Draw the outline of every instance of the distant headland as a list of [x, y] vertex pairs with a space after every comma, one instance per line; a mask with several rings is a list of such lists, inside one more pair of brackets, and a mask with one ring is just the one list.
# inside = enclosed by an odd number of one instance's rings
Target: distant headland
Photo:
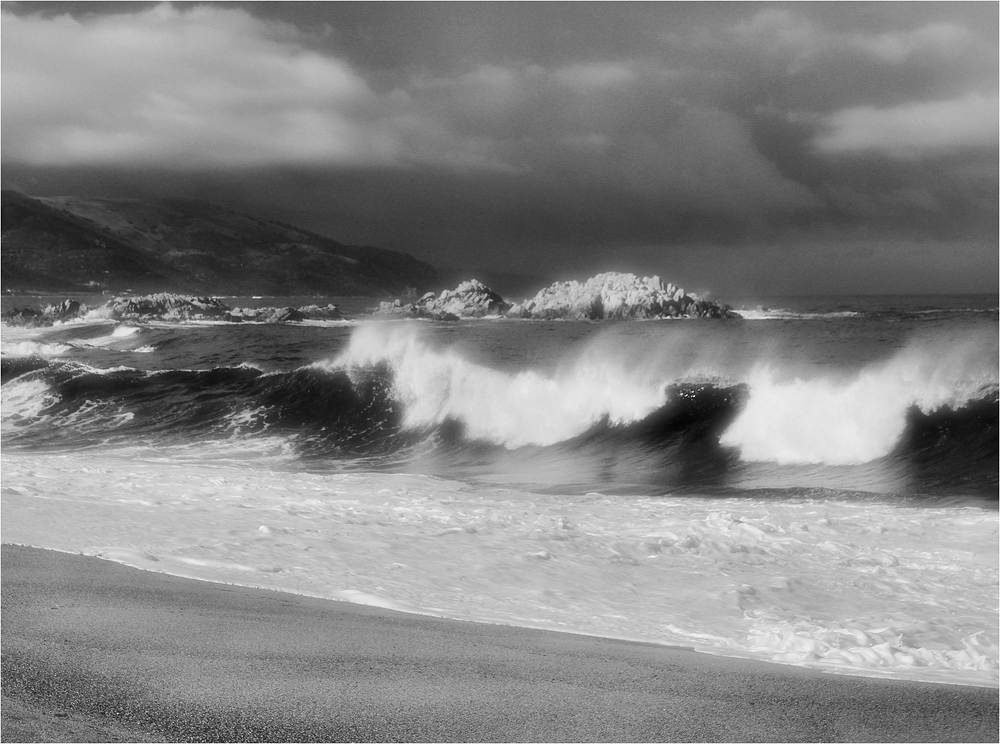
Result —
[[439, 277], [434, 267], [405, 253], [366, 246], [351, 246], [282, 222], [261, 219], [197, 199], [87, 199], [75, 197], [33, 198], [12, 190], [2, 191], [2, 255], [0, 259], [0, 285], [7, 294], [28, 292], [120, 294], [125, 292], [236, 295], [380, 295], [423, 292], [434, 287]]

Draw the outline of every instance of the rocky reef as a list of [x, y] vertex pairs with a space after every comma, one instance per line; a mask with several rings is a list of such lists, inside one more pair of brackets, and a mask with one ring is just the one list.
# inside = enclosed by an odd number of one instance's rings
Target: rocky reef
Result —
[[465, 281], [454, 290], [447, 290], [436, 296], [429, 292], [414, 303], [383, 302], [375, 312], [381, 315], [399, 315], [444, 320], [501, 315], [505, 317], [526, 319], [617, 320], [674, 318], [736, 318], [741, 317], [727, 306], [699, 297], [669, 283], [665, 285], [657, 276], [640, 278], [628, 273], [602, 273], [584, 282], [558, 282], [541, 291], [534, 297], [517, 304], [508, 303], [498, 294], [477, 280]]
[[115, 297], [103, 305], [89, 311], [87, 317], [93, 319], [138, 320], [152, 319], [174, 321], [215, 319], [222, 320], [231, 311], [229, 307], [216, 298], [210, 297], [189, 297], [165, 293], [158, 293], [153, 295]]
[[[603, 273], [582, 282], [558, 282], [518, 304], [512, 304], [481, 282], [473, 279], [438, 294], [429, 292], [413, 302], [405, 303], [399, 299], [383, 302], [373, 311], [375, 315], [425, 318], [442, 321], [455, 321], [465, 318], [500, 317], [543, 320], [617, 320], [679, 318], [739, 318], [731, 308], [686, 292], [670, 283], [664, 284], [657, 276], [640, 278], [628, 273]], [[9, 326], [46, 326], [78, 318], [141, 321], [204, 321], [285, 323], [307, 320], [339, 320], [345, 318], [336, 305], [292, 307], [232, 308], [217, 298], [160, 293], [147, 295], [116, 297], [97, 307], [88, 307], [72, 299], [40, 309], [15, 309], [4, 312], [1, 320]]]
[[704, 317], [715, 318], [740, 317], [728, 307], [699, 297], [669, 283], [665, 285], [658, 276], [638, 278], [631, 273], [601, 273], [582, 283], [576, 281], [558, 282], [541, 291], [533, 298], [511, 307], [507, 312], [508, 317], [539, 319], [619, 320], [682, 317]]
[[298, 308], [289, 307], [231, 308], [217, 298], [186, 296], [164, 293], [150, 295], [116, 297], [97, 307], [89, 307], [74, 300], [66, 300], [59, 304], [46, 306], [40, 310], [30, 309], [13, 309], [3, 313], [2, 321], [9, 326], [41, 327], [79, 318], [88, 320], [175, 321], [192, 321], [215, 320], [229, 322], [255, 322], [278, 323], [299, 321], [312, 319], [339, 320], [344, 317], [335, 304], [324, 306], [310, 305]]
[[61, 322], [82, 316], [88, 312], [88, 307], [75, 300], [67, 299], [60, 303], [52, 305], [48, 305], [41, 309], [27, 308], [17, 308], [3, 312], [1, 320], [8, 326], [33, 327], [51, 326], [56, 322]]
[[381, 315], [399, 315], [421, 317], [439, 320], [457, 320], [464, 317], [480, 317], [502, 315], [512, 306], [497, 293], [477, 280], [473, 279], [462, 283], [453, 290], [444, 290], [439, 296], [432, 292], [427, 293], [414, 303], [404, 304], [398, 299], [393, 302], [382, 302], [376, 312]]

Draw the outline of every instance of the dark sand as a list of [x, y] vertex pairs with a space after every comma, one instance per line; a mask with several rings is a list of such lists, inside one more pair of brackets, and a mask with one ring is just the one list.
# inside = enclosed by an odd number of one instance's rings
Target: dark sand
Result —
[[98, 559], [6, 545], [2, 547], [2, 741], [197, 740], [672, 741], [998, 741], [998, 693], [993, 689], [825, 675], [812, 670], [704, 655], [689, 650], [503, 626], [442, 620], [350, 604], [189, 580], [133, 569]]

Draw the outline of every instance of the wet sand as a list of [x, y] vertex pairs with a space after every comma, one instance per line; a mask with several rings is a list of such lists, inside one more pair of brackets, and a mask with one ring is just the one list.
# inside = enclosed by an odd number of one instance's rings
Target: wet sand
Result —
[[705, 655], [684, 649], [504, 626], [437, 619], [364, 606], [178, 578], [75, 555], [6, 545], [2, 549], [2, 741], [137, 741], [142, 740], [331, 741], [998, 741], [998, 695], [995, 689], [829, 675], [806, 669]]

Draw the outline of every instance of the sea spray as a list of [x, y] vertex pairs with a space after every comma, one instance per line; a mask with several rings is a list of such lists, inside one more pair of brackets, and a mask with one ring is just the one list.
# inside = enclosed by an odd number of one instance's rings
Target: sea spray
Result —
[[816, 463], [843, 465], [869, 462], [890, 454], [906, 429], [908, 408], [916, 406], [927, 414], [946, 405], [958, 409], [996, 385], [996, 373], [991, 371], [982, 347], [969, 338], [935, 348], [924, 344], [911, 346], [884, 363], [870, 365], [853, 374], [803, 378], [765, 363], [754, 368], [748, 378], [750, 394], [742, 413], [721, 437], [721, 444], [738, 448], [743, 459], [754, 461], [773, 461], [781, 464]]
[[[476, 347], [450, 333], [452, 326], [417, 323], [366, 323], [342, 332], [342, 350], [323, 361], [290, 368], [251, 360], [199, 369], [107, 366], [120, 353], [76, 348], [75, 355], [91, 355], [92, 362], [7, 356], [3, 360], [4, 398], [32, 404], [20, 413], [5, 405], [3, 446], [18, 448], [181, 444], [213, 451], [219, 441], [254, 450], [260, 437], [280, 441], [284, 450], [310, 468], [415, 468], [420, 472], [508, 482], [541, 489], [673, 492], [677, 489], [805, 487], [875, 493], [906, 492], [921, 498], [995, 498], [997, 478], [997, 374], [989, 358], [990, 340], [980, 333], [958, 340], [933, 336], [887, 357], [880, 349], [867, 360], [819, 365], [796, 344], [761, 341], [733, 326], [705, 330], [694, 325], [635, 323], [607, 327], [479, 321], [472, 331], [514, 330], [502, 346]], [[540, 357], [515, 357], [520, 337], [559, 332], [579, 341]], [[178, 344], [211, 338], [207, 331], [151, 331], [162, 350], [143, 355], [173, 361]], [[288, 329], [233, 328], [234, 338], [287, 335]], [[141, 340], [146, 330], [122, 338]]]
[[531, 444], [546, 446], [581, 435], [603, 419], [613, 426], [629, 424], [641, 420], [666, 403], [664, 384], [637, 383], [627, 369], [612, 357], [573, 365], [550, 376], [531, 370], [510, 374], [471, 363], [453, 350], [434, 351], [421, 339], [419, 330], [409, 324], [371, 324], [357, 328], [345, 353], [328, 366], [355, 370], [389, 362], [393, 371], [395, 393], [405, 406], [404, 425], [413, 428], [438, 426], [450, 419], [460, 421], [467, 437], [514, 448]]

